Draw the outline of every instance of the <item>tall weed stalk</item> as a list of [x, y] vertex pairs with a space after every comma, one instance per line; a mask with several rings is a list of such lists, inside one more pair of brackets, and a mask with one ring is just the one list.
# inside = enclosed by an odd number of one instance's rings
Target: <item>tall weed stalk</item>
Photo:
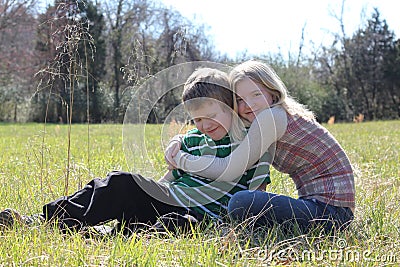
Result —
[[[42, 24], [42, 27], [47, 27], [53, 30], [49, 36], [48, 46], [54, 45], [55, 49], [48, 48], [49, 51], [48, 56], [48, 64], [36, 74], [40, 77], [37, 93], [45, 93], [47, 89], [48, 98], [45, 115], [42, 142], [41, 172], [40, 176], [41, 188], [43, 191], [45, 154], [44, 151], [47, 119], [50, 102], [55, 95], [65, 108], [68, 127], [67, 134], [67, 155], [64, 182], [64, 194], [68, 195], [71, 165], [71, 139], [72, 125], [74, 121], [73, 113], [74, 103], [74, 91], [80, 88], [85, 88], [81, 84], [86, 84], [87, 110], [87, 156], [87, 161], [88, 167], [90, 162], [90, 145], [89, 141], [90, 131], [90, 112], [89, 108], [90, 104], [89, 93], [89, 68], [88, 66], [89, 54], [93, 55], [95, 48], [93, 39], [89, 32], [89, 28], [90, 22], [84, 18], [84, 13], [79, 9], [79, 5], [86, 4], [81, 1], [70, 1], [72, 2], [59, 3], [53, 8], [56, 15]], [[86, 47], [90, 46], [90, 52]]]

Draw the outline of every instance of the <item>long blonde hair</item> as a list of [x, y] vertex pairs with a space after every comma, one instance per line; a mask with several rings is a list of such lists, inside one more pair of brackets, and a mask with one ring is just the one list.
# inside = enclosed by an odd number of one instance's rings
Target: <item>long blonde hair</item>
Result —
[[[265, 90], [272, 95], [273, 103], [270, 107], [280, 105], [291, 115], [296, 115], [313, 120], [315, 119], [313, 112], [308, 109], [290, 96], [285, 85], [273, 69], [273, 68], [266, 64], [258, 61], [250, 60], [236, 66], [230, 73], [229, 77], [231, 89], [236, 93], [236, 84], [240, 81], [246, 78], [250, 78], [252, 81], [262, 85]], [[237, 112], [236, 94], [234, 94], [234, 108]]]

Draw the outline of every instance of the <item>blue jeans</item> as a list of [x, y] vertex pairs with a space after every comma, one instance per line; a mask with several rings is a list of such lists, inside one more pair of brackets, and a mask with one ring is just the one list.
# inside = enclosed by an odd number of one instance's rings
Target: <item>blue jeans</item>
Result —
[[246, 220], [256, 226], [260, 226], [271, 227], [275, 224], [284, 225], [285, 229], [293, 227], [297, 225], [301, 231], [308, 231], [316, 227], [321, 227], [327, 231], [335, 230], [343, 228], [349, 224], [354, 218], [353, 214], [350, 208], [344, 207], [339, 207], [327, 204], [314, 199], [295, 199], [290, 197], [257, 190], [255, 191], [246, 190], [235, 193], [228, 204], [228, 210], [230, 217], [234, 220], [242, 221]]

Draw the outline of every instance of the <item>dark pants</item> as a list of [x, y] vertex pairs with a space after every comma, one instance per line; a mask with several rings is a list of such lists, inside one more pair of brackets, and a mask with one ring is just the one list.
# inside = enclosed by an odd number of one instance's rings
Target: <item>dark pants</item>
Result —
[[333, 230], [340, 230], [347, 226], [353, 219], [353, 214], [350, 208], [332, 206], [316, 200], [304, 199], [296, 199], [286, 196], [260, 191], [246, 191], [235, 193], [228, 204], [228, 212], [233, 219], [242, 221], [246, 220], [250, 223], [256, 226], [272, 227], [274, 225], [282, 225], [284, 230], [293, 230], [293, 227], [298, 227], [301, 232], [306, 232], [316, 228], [320, 228], [329, 232]]
[[179, 206], [175, 200], [169, 193], [168, 187], [153, 180], [145, 178], [137, 174], [133, 174], [115, 171], [108, 174], [106, 178], [102, 179], [97, 178], [92, 180], [82, 189], [69, 196], [62, 197], [43, 206], [44, 217], [48, 220], [57, 220], [62, 227], [79, 229], [83, 226], [91, 226], [110, 221], [115, 219], [124, 224], [128, 225], [146, 224], [151, 225], [155, 223], [159, 217], [172, 213], [182, 215], [191, 213], [188, 209]]

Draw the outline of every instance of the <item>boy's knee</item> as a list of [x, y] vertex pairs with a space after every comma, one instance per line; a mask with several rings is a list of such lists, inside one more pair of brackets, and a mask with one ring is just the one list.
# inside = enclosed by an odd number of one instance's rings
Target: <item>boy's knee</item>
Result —
[[134, 175], [130, 173], [121, 171], [113, 171], [109, 173], [108, 173], [106, 178], [101, 180], [97, 182], [98, 186], [102, 187], [105, 186], [120, 187], [121, 189], [125, 188], [129, 188], [133, 186], [136, 182], [134, 178]]
[[109, 172], [107, 175], [107, 177], [132, 177], [132, 174], [128, 172], [114, 170], [114, 171]]

